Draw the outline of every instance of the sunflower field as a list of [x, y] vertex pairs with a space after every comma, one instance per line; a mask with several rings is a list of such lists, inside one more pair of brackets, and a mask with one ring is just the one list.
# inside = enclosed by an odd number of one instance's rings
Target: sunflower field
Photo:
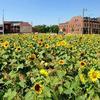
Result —
[[100, 35], [68, 35], [62, 34], [64, 35], [36, 34], [18, 34], [14, 35], [1, 35], [0, 38], [0, 100], [100, 100]]

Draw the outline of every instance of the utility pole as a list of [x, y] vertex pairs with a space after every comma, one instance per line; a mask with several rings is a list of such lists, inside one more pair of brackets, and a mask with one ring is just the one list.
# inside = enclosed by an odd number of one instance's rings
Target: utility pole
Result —
[[33, 22], [31, 20], [32, 32], [33, 34]]
[[4, 8], [3, 10], [2, 20], [3, 24], [3, 36], [4, 34]]
[[[58, 19], [58, 28], [60, 24], [60, 16]], [[60, 28], [59, 31], [58, 33], [60, 33]]]
[[87, 11], [87, 9], [85, 8], [83, 8], [82, 16], [83, 18], [83, 23], [82, 34], [84, 33], [84, 21], [85, 11]]

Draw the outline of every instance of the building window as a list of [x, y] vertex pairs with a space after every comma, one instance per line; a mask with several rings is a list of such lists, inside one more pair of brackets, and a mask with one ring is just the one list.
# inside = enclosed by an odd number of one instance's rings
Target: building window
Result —
[[78, 21], [78, 19], [75, 19], [75, 21]]
[[4, 29], [2, 28], [4, 27], [0, 27], [0, 30]]
[[79, 29], [76, 30], [79, 31]]
[[82, 26], [80, 25], [79, 23], [78, 27]]
[[6, 24], [5, 29], [8, 29], [8, 26]]
[[87, 24], [85, 22], [84, 26], [87, 27]]

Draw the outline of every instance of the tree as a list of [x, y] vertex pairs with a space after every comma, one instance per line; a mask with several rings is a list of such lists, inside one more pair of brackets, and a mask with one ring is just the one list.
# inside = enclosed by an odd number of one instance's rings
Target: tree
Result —
[[53, 25], [49, 26], [43, 25], [38, 25], [33, 27], [33, 32], [46, 33], [50, 33], [50, 32], [54, 33], [58, 33], [59, 32], [59, 28], [58, 25]]
[[50, 26], [50, 32], [54, 33], [58, 33], [59, 32], [59, 28], [58, 25], [54, 25]]

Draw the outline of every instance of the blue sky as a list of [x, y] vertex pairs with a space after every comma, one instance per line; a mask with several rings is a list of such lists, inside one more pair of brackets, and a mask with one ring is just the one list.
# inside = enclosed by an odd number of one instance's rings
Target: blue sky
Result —
[[63, 22], [68, 20], [73, 16], [82, 15], [82, 9], [87, 7], [88, 11], [84, 13], [86, 14], [84, 15], [93, 17], [96, 16], [96, 17], [100, 16], [100, 0], [0, 0], [0, 22], [2, 19], [2, 9], [4, 9], [5, 16], [5, 20], [16, 20], [21, 21], [19, 20], [25, 21], [32, 22], [33, 25], [44, 24], [49, 25], [54, 24], [58, 24], [59, 22]]

